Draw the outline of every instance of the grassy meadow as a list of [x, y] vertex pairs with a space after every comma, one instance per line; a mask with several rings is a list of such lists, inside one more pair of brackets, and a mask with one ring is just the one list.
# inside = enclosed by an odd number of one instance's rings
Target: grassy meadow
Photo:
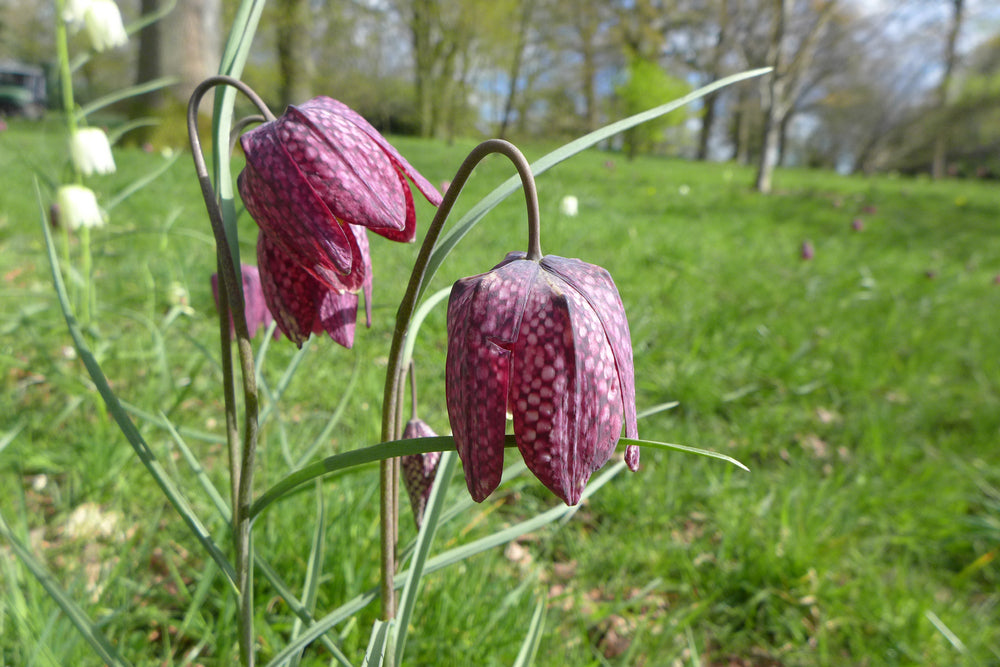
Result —
[[[1000, 354], [1000, 187], [995, 183], [844, 177], [820, 171], [779, 170], [771, 197], [752, 193], [749, 168], [589, 151], [539, 177], [543, 251], [603, 265], [616, 281], [630, 319], [639, 411], [675, 400], [678, 406], [640, 420], [639, 437], [715, 450], [747, 463], [749, 473], [718, 460], [671, 452], [643, 451], [641, 471], [617, 475], [569, 519], [426, 577], [407, 645], [408, 665], [507, 665], [514, 662], [537, 600], [546, 599], [547, 619], [536, 665], [994, 665], [1000, 662]], [[0, 136], [0, 387], [0, 512], [11, 529], [126, 658], [138, 665], [231, 665], [237, 639], [234, 595], [151, 480], [105, 410], [73, 348], [48, 274], [34, 181], [47, 199], [66, 170], [58, 118], [35, 124], [13, 122]], [[217, 325], [209, 281], [215, 265], [212, 238], [188, 154], [169, 164], [163, 154], [126, 147], [117, 152], [118, 173], [89, 181], [105, 203], [139, 177], [165, 166], [164, 175], [111, 208], [109, 226], [92, 234], [96, 312], [87, 339], [119, 396], [131, 406], [148, 443], [218, 542], [228, 545], [225, 525], [162, 422], [169, 417], [223, 495], [227, 494]], [[385, 365], [395, 312], [418, 248], [373, 237], [373, 327], [359, 330], [353, 351], [314, 338], [263, 428], [257, 488], [261, 492], [290, 471], [342, 401], [345, 416], [309, 460], [377, 442]], [[317, 616], [376, 585], [378, 576], [378, 468], [369, 466], [273, 505], [255, 523], [256, 550], [294, 592], [301, 593], [321, 502], [324, 552], [316, 595]], [[91, 665], [99, 662], [45, 589], [0, 539], [0, 665]], [[466, 504], [439, 531], [435, 551], [466, 543], [558, 503], [531, 476], [516, 477], [480, 506], [471, 505], [459, 474], [449, 500]], [[514, 195], [466, 237], [442, 267], [428, 293], [488, 268], [527, 243], [522, 199]], [[441, 306], [425, 322], [415, 352], [422, 418], [440, 433], [448, 432], [444, 398], [445, 315]], [[256, 592], [261, 665], [267, 663], [296, 631], [291, 610], [262, 578]], [[450, 179], [473, 142], [439, 143], [399, 137], [399, 150], [434, 183]], [[347, 657], [360, 664], [378, 602], [330, 632]], [[479, 167], [459, 200], [458, 215], [515, 172], [496, 156]], [[276, 392], [297, 350], [283, 339], [269, 343], [263, 373], [268, 391]], [[255, 226], [243, 215], [242, 252], [254, 262]], [[318, 643], [305, 652], [301, 665], [331, 664]], [[565, 194], [579, 198], [579, 216], [559, 213]], [[416, 534], [404, 499], [401, 544]], [[420, 238], [433, 210], [418, 200]], [[549, 148], [521, 147], [532, 160]]]

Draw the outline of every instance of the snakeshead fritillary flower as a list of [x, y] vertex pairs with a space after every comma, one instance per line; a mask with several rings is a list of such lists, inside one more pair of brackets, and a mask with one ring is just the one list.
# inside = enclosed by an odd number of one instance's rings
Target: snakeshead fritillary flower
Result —
[[[401, 456], [401, 465], [403, 481], [408, 494], [417, 528], [421, 526], [424, 513], [432, 488], [441, 457], [441, 452], [429, 452], [420, 454]], [[424, 421], [417, 417], [408, 421], [404, 429], [402, 437], [406, 439], [433, 437], [437, 435]]]
[[[577, 503], [591, 474], [605, 464], [613, 454], [624, 424], [627, 437], [637, 437], [634, 376], [629, 330], [620, 296], [609, 274], [604, 269], [578, 260], [548, 255], [538, 262], [526, 259], [524, 253], [511, 253], [490, 272], [457, 281], [452, 290], [448, 311], [448, 350], [446, 368], [446, 389], [449, 417], [471, 496], [480, 503], [499, 485], [504, 457], [505, 413], [512, 412], [514, 437], [528, 467], [545, 486], [570, 505]], [[638, 469], [639, 447], [626, 447], [626, 461], [632, 470]]]
[[[242, 264], [241, 269], [242, 288], [245, 306], [245, 315], [248, 327], [249, 337], [254, 337], [260, 328], [267, 328], [273, 320], [272, 316], [265, 301], [258, 268], [252, 265]], [[212, 274], [211, 283], [213, 294], [217, 308], [219, 304], [218, 274]], [[235, 331], [231, 320], [230, 326], [231, 332]]]
[[412, 194], [406, 176], [433, 205], [440, 205], [441, 195], [361, 116], [339, 101], [320, 96], [299, 106], [290, 106], [280, 118], [259, 126], [240, 137], [248, 164], [238, 177], [238, 188], [245, 205], [262, 230], [290, 260], [336, 291], [346, 284], [331, 274], [349, 276], [348, 289], [358, 289], [364, 281], [364, 262], [352, 226], [364, 227], [395, 241], [413, 241], [416, 223]]
[[269, 235], [262, 233], [258, 236], [257, 252], [262, 286], [265, 300], [281, 331], [299, 347], [313, 333], [327, 332], [334, 341], [347, 348], [351, 348], [353, 344], [358, 304], [357, 288], [364, 290], [367, 325], [371, 327], [371, 305], [372, 283], [371, 268], [367, 237], [364, 228], [351, 226], [347, 232], [354, 237], [359, 251], [359, 269], [355, 275], [364, 277], [360, 287], [340, 278], [339, 274], [327, 274], [327, 281], [317, 280], [315, 276], [293, 261]]

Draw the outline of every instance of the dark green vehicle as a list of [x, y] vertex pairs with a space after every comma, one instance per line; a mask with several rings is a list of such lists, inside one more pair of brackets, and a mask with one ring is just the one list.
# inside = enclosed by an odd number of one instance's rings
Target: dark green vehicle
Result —
[[34, 119], [40, 118], [44, 113], [47, 101], [46, 78], [43, 68], [12, 61], [0, 61], [0, 116], [19, 115]]

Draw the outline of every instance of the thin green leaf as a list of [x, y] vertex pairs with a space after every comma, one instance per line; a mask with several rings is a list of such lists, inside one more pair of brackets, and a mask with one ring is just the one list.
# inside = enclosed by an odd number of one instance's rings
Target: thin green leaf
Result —
[[391, 664], [401, 665], [408, 630], [425, 564], [438, 527], [442, 509], [449, 485], [455, 469], [458, 458], [457, 453], [449, 451], [442, 454], [431, 492], [426, 505], [422, 524], [418, 534], [416, 547], [400, 598], [394, 642], [394, 653]]
[[[125, 411], [142, 420], [168, 430], [174, 429], [174, 426], [168, 421], [129, 403], [120, 399], [120, 404]], [[185, 437], [213, 444], [225, 444], [225, 437], [214, 434], [185, 427], [180, 427], [176, 429], [179, 434]]]
[[412, 357], [415, 344], [420, 327], [427, 316], [438, 304], [449, 296], [451, 291], [451, 287], [447, 287], [440, 290], [426, 299], [414, 312], [407, 330], [401, 359], [400, 368], [408, 368]]
[[313, 480], [338, 471], [399, 456], [437, 451], [455, 450], [454, 439], [450, 436], [440, 436], [433, 438], [421, 438], [398, 440], [340, 453], [308, 465], [291, 473], [262, 494], [251, 506], [249, 513], [251, 520], [255, 519], [261, 511], [275, 501], [291, 494]]
[[[427, 561], [424, 567], [424, 575], [430, 574], [494, 547], [502, 545], [559, 519], [577, 508], [559, 505], [537, 516], [497, 533], [447, 551]], [[267, 667], [275, 667], [282, 664], [300, 649], [320, 637], [336, 625], [352, 617], [378, 598], [379, 587], [375, 587], [350, 600], [308, 627], [299, 638], [291, 642], [268, 663]], [[588, 484], [581, 497], [581, 502], [589, 497], [625, 468], [625, 463], [620, 461], [605, 470]], [[394, 588], [400, 589], [410, 574], [408, 570], [397, 574], [394, 579]], [[421, 440], [436, 440], [432, 438], [421, 438], [414, 441], [397, 441], [402, 442], [415, 442]]]
[[159, 125], [161, 121], [154, 117], [144, 117], [140, 118], [136, 118], [116, 126], [108, 132], [108, 140], [111, 145], [115, 145], [123, 135], [132, 130], [144, 127], [150, 127]]
[[363, 663], [364, 667], [381, 667], [384, 663], [385, 655], [388, 643], [391, 636], [390, 630], [395, 623], [394, 620], [385, 621], [379, 619], [374, 622], [373, 628], [368, 647], [367, 647]]
[[[226, 526], [231, 525], [231, 511], [228, 505], [205, 474], [200, 462], [183, 440], [171, 422], [165, 416], [162, 421], [170, 432], [187, 463], [199, 480]], [[278, 596], [282, 598], [298, 619], [307, 624], [315, 622], [311, 609], [298, 600], [274, 569], [255, 551], [253, 555], [255, 565], [259, 573], [274, 589]], [[319, 639], [335, 658], [343, 665], [351, 665], [330, 637], [323, 636]]]
[[131, 182], [128, 186], [124, 188], [113, 197], [107, 201], [105, 208], [110, 211], [127, 198], [144, 187], [155, 181], [171, 167], [181, 156], [181, 152], [177, 152], [162, 163], [158, 168], [142, 177]]
[[[523, 535], [536, 530], [565, 516], [576, 511], [578, 506], [558, 505], [538, 515], [503, 530], [470, 543], [453, 548], [429, 560], [425, 567], [425, 574], [429, 574], [492, 548], [509, 542]], [[623, 461], [618, 461], [589, 482], [581, 497], [581, 503], [592, 495], [626, 467]]]
[[544, 626], [546, 607], [546, 600], [544, 596], [538, 600], [526, 635], [514, 664], [513, 667], [527, 667], [533, 664], [540, 642], [544, 630]]
[[118, 90], [98, 98], [76, 111], [76, 122], [83, 122], [89, 114], [128, 98], [141, 95], [173, 85], [179, 82], [178, 77], [162, 77], [151, 81]]
[[76, 603], [59, 585], [54, 578], [24, 545], [18, 540], [0, 513], [0, 533], [10, 545], [13, 551], [75, 626], [81, 635], [106, 664], [114, 666], [123, 666], [131, 664], [119, 654], [114, 646]]
[[621, 438], [618, 445], [637, 445], [643, 447], [648, 447], [657, 449], [681, 451], [726, 461], [744, 470], [749, 472], [749, 468], [739, 461], [729, 456], [711, 451], [683, 445], [636, 439]]
[[[195, 475], [196, 479], [216, 507], [224, 507], [228, 509], [227, 503], [209, 478], [203, 466], [186, 443], [181, 435], [162, 412], [160, 415], [174, 443], [181, 452], [183, 457]], [[225, 523], [229, 525], [229, 517], [224, 515]]]
[[[320, 480], [317, 480], [315, 485], [316, 491], [316, 516], [314, 533], [304, 579], [302, 601], [303, 606], [311, 613], [315, 610], [317, 589], [322, 570], [322, 564], [325, 553], [326, 510], [322, 485]], [[301, 632], [303, 628], [303, 622], [301, 618], [296, 618], [291, 633], [291, 639], [295, 639]], [[295, 655], [290, 663], [294, 667], [298, 667], [301, 660], [301, 653]]]
[[54, 245], [46, 219], [40, 191], [36, 181], [36, 193], [41, 213], [40, 219], [55, 289], [66, 323], [80, 359], [83, 363], [110, 413], [143, 464], [204, 549], [226, 574], [231, 584], [235, 585], [235, 572], [232, 565], [215, 543], [210, 534], [166, 473], [128, 415], [110, 386], [99, 364], [85, 342], [82, 333], [70, 308], [66, 291], [59, 268]]
[[642, 419], [667, 410], [673, 409], [679, 405], [679, 401], [672, 401], [653, 406], [638, 412], [637, 415], [637, 419]]
[[[212, 134], [213, 182], [219, 200], [226, 235], [233, 257], [234, 266], [240, 267], [238, 236], [232, 179], [230, 169], [231, 153], [229, 149], [236, 90], [228, 85], [216, 90], [213, 112]], [[265, 0], [243, 0], [238, 7], [223, 53], [219, 73], [239, 79], [249, 55], [258, 24], [265, 5]]]
[[[772, 68], [761, 68], [730, 76], [698, 89], [679, 99], [607, 125], [568, 143], [531, 164], [532, 172], [536, 177], [558, 164], [616, 134], [663, 115], [692, 102], [714, 91], [737, 82], [766, 74]], [[499, 186], [475, 205], [447, 232], [439, 239], [428, 261], [425, 276], [417, 296], [418, 300], [447, 256], [457, 244], [488, 212], [521, 187], [521, 180], [515, 175]]]

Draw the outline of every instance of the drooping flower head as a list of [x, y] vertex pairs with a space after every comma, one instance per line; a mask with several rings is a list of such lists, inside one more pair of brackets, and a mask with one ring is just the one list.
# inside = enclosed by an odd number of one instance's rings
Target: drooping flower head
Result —
[[71, 158], [77, 170], [84, 175], [101, 174], [106, 174], [115, 172], [116, 167], [108, 138], [104, 131], [99, 128], [81, 128], [72, 133], [70, 145]]
[[[441, 457], [441, 452], [428, 452], [414, 455], [408, 455], [401, 457], [401, 468], [404, 486], [410, 499], [412, 509], [417, 529], [421, 526], [424, 512], [430, 495]], [[437, 435], [429, 425], [419, 418], [414, 418], [409, 420], [405, 426], [402, 437], [406, 439], [433, 437]]]
[[333, 272], [346, 276], [363, 271], [356, 236], [349, 233], [348, 226], [362, 226], [395, 241], [412, 241], [415, 235], [416, 216], [407, 176], [433, 205], [440, 205], [441, 195], [364, 118], [339, 101], [320, 96], [299, 106], [290, 106], [279, 119], [259, 126], [240, 137], [248, 164], [238, 178], [239, 191], [248, 210], [263, 231], [296, 262], [325, 282]]
[[[479, 503], [499, 485], [503, 464], [506, 414], [511, 412], [516, 443], [528, 467], [545, 486], [570, 505], [577, 503], [591, 474], [605, 464], [613, 454], [624, 424], [627, 438], [637, 435], [633, 362], [629, 332], [622, 302], [609, 273], [596, 265], [550, 255], [536, 261], [526, 259], [525, 253], [511, 253], [490, 272], [457, 281], [452, 290], [448, 311], [448, 352], [446, 368], [446, 388], [449, 417], [471, 496]], [[638, 447], [628, 446], [625, 460], [633, 471], [639, 466]]]
[[439, 205], [442, 197], [366, 120], [341, 102], [321, 96], [299, 106], [290, 106], [280, 118], [259, 126], [240, 137], [247, 163], [238, 180], [239, 191], [249, 213], [259, 225], [258, 261], [265, 298], [282, 331], [299, 345], [312, 333], [325, 330], [336, 340], [350, 347], [353, 337], [358, 291], [365, 290], [366, 304], [370, 303], [371, 270], [366, 231], [371, 230], [391, 240], [409, 242], [415, 237], [416, 217], [408, 177], [432, 204]]
[[59, 219], [70, 229], [101, 227], [105, 224], [105, 218], [98, 205], [95, 193], [87, 187], [78, 185], [65, 185], [58, 189], [56, 199], [59, 209]]

